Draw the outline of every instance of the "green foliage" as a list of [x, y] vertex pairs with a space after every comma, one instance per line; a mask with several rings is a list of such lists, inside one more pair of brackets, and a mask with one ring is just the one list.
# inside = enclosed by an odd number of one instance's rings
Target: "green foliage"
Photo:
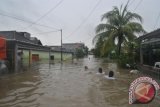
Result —
[[83, 50], [81, 49], [76, 49], [76, 56], [77, 58], [81, 58], [85, 56], [85, 54]]
[[137, 44], [134, 42], [126, 42], [123, 48], [123, 54], [122, 52], [120, 56], [119, 54], [118, 61], [119, 66], [125, 68], [126, 66], [126, 64], [128, 64], [132, 66], [133, 68], [135, 63], [135, 59], [136, 53], [135, 52]]
[[77, 48], [76, 51], [75, 55], [77, 58], [81, 58], [88, 55], [88, 50], [89, 50], [87, 46], [82, 47], [84, 48]]
[[109, 55], [110, 59], [118, 59], [118, 56], [116, 51], [114, 49]]
[[[104, 14], [103, 13], [101, 20], [107, 22], [100, 24], [96, 27], [96, 35], [94, 39], [93, 38], [93, 42], [96, 42], [95, 51], [96, 55], [101, 56], [105, 56], [109, 54], [112, 50], [116, 50], [116, 51], [120, 56], [122, 45], [123, 44], [125, 44], [125, 42], [129, 42], [134, 40], [136, 37], [136, 35], [134, 34], [141, 33], [145, 33], [145, 31], [142, 26], [143, 25], [139, 24], [142, 23], [142, 19], [141, 16], [136, 13], [135, 13], [128, 11], [128, 4], [126, 4], [123, 8], [122, 4], [119, 10], [119, 8], [115, 6], [112, 10]], [[118, 43], [116, 45], [115, 43], [116, 39]], [[139, 21], [140, 23], [138, 23]]]
[[126, 64], [132, 65], [130, 66], [133, 67], [135, 63], [134, 61], [134, 57], [133, 56], [129, 56], [128, 54], [121, 53], [121, 54], [118, 59], [118, 65], [123, 68], [126, 68]]
[[84, 49], [84, 54], [85, 56], [88, 55], [88, 50], [89, 50], [87, 46], [85, 46]]
[[102, 49], [101, 48], [103, 44], [103, 41], [101, 37], [97, 40], [99, 41], [97, 42], [95, 47], [94, 52], [93, 52], [96, 57], [100, 57], [101, 55], [101, 51]]

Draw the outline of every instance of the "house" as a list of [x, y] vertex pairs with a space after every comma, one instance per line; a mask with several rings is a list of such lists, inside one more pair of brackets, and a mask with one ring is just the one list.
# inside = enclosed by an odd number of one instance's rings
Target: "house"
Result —
[[70, 50], [74, 53], [74, 56], [76, 54], [76, 50], [79, 49], [83, 50], [84, 52], [85, 47], [84, 43], [63, 43], [62, 46], [64, 48]]
[[49, 46], [52, 50], [61, 51], [61, 46]]
[[154, 72], [159, 73], [160, 71], [157, 71], [157, 69], [153, 69], [155, 64], [158, 62], [160, 62], [160, 29], [156, 29], [158, 30], [153, 31], [142, 36], [141, 36], [137, 39], [140, 44], [140, 50], [139, 48], [140, 53], [139, 51], [140, 55], [139, 54], [140, 58], [140, 66], [139, 66], [142, 71], [147, 71], [151, 73], [151, 72], [153, 73]]
[[[35, 37], [31, 37], [29, 33], [25, 32], [9, 31], [0, 31], [0, 37], [5, 39], [6, 41], [6, 47], [7, 53], [6, 51], [7, 56], [6, 60], [9, 61], [11, 68], [11, 70], [16, 71], [18, 71], [20, 67], [21, 68], [22, 68], [19, 63], [20, 58], [22, 63], [22, 65], [27, 67], [31, 65], [33, 62], [40, 61], [56, 60], [60, 60], [61, 58], [61, 51], [59, 50], [54, 50], [49, 47], [45, 46], [43, 46], [40, 40]], [[70, 59], [72, 59], [72, 52], [68, 51], [64, 50], [66, 51], [63, 51], [63, 56], [65, 60]], [[3, 51], [1, 50], [0, 50], [1, 53]]]
[[[63, 43], [62, 46], [62, 51], [65, 52], [72, 52], [75, 56], [77, 49], [80, 49], [84, 51], [85, 49], [85, 47], [84, 43]], [[61, 51], [61, 46], [49, 46], [52, 50], [57, 51]]]
[[0, 31], [0, 36], [6, 38], [8, 40], [15, 40], [27, 43], [39, 45], [42, 45], [41, 41], [35, 37], [31, 37], [30, 33], [26, 32], [22, 32], [12, 31]]
[[140, 50], [140, 54], [141, 58], [140, 57], [141, 61], [140, 59], [141, 64], [144, 64], [152, 66], [156, 63], [154, 62], [156, 62], [160, 61], [160, 55], [159, 57], [160, 53], [160, 29], [158, 29], [156, 30], [151, 32], [139, 37], [138, 40], [140, 43], [140, 48], [141, 46]]
[[69, 49], [63, 48], [62, 49], [61, 51], [61, 47], [62, 46], [46, 46], [48, 47], [52, 50], [50, 51], [53, 52], [52, 54], [56, 61], [56, 59], [61, 59], [61, 52], [62, 50], [62, 60], [73, 59], [73, 51]]
[[35, 44], [42, 45], [41, 41], [35, 37], [30, 37], [30, 40]]

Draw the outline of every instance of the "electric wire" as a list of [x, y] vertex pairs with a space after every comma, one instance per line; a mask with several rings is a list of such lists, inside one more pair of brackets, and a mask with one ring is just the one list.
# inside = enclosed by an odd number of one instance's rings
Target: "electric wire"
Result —
[[136, 0], [132, 0], [128, 5], [129, 6], [131, 6], [135, 1]]
[[[3, 13], [0, 13], [1, 16], [3, 16], [13, 19], [21, 21], [27, 23], [35, 23], [31, 21], [30, 21], [20, 18], [19, 18], [15, 16], [8, 15]], [[47, 28], [59, 30], [57, 28], [45, 25], [36, 23], [35, 25], [41, 26]]]
[[36, 20], [36, 21], [32, 23], [28, 26], [24, 29], [26, 29], [29, 28], [35, 24], [36, 24], [42, 19], [45, 17], [59, 6], [64, 0], [62, 0], [59, 2], [53, 7], [43, 15]]
[[[134, 9], [135, 12], [138, 7], [139, 7], [143, 0], [140, 0], [137, 5]], [[133, 1], [131, 3], [130, 0], [127, 1], [127, 2], [129, 5], [129, 6], [133, 4], [134, 1], [135, 3], [135, 0], [131, 0]], [[85, 41], [87, 41], [91, 39], [92, 38], [93, 38], [91, 35], [90, 37], [84, 40]], [[160, 13], [159, 12], [159, 16], [158, 19], [160, 17]], [[131, 4], [129, 4], [129, 3], [130, 3]]]
[[90, 12], [86, 18], [82, 21], [76, 29], [67, 36], [66, 35], [65, 39], [69, 37], [79, 30], [82, 26], [89, 18], [93, 13], [98, 6], [102, 0], [98, 0], [98, 1], [94, 7]]
[[57, 32], [60, 30], [54, 30], [52, 31], [43, 32], [35, 33], [31, 33], [32, 35], [45, 34]]
[[138, 7], [139, 7], [143, 0], [140, 0], [137, 5], [134, 9], [134, 11], [136, 11]]
[[159, 21], [160, 15], [160, 11], [155, 22], [153, 29], [155, 29]]

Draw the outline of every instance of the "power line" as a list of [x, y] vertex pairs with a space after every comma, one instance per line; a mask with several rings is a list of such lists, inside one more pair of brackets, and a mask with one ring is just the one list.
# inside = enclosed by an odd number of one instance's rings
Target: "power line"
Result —
[[[130, 0], [128, 0], [127, 3], [130, 7], [135, 1], [136, 0], [132, 0], [130, 3]], [[140, 0], [140, 1], [136, 7], [135, 7], [134, 11], [139, 7], [142, 2], [142, 0]], [[87, 41], [91, 39], [92, 38], [94, 37], [91, 36], [89, 37], [83, 41]], [[159, 15], [160, 17], [160, 14]]]
[[88, 42], [87, 41], [93, 38], [93, 36], [91, 34], [89, 37], [82, 41]]
[[[130, 7], [135, 1], [136, 0], [132, 0], [130, 3], [130, 0], [127, 1], [127, 2]], [[143, 0], [140, 0], [134, 10], [134, 11], [139, 7]], [[84, 40], [85, 41], [87, 41], [94, 37], [91, 36], [90, 37]], [[160, 17], [160, 13], [159, 12], [159, 16], [158, 19]]]
[[128, 5], [129, 6], [131, 6], [135, 1], [136, 0], [132, 0]]
[[26, 29], [30, 27], [35, 24], [37, 24], [37, 22], [38, 22], [46, 16], [51, 12], [57, 8], [64, 0], [62, 0], [59, 2], [53, 7], [43, 15], [36, 20], [36, 21], [32, 23], [28, 26], [24, 29]]
[[[27, 23], [34, 23], [34, 22], [23, 19], [19, 18], [15, 16], [8, 15], [3, 13], [0, 13], [1, 16], [3, 16], [13, 19], [21, 21]], [[58, 29], [53, 27], [41, 24], [37, 24], [36, 22], [35, 26], [36, 25], [48, 28], [53, 29], [59, 30]]]
[[67, 38], [72, 35], [78, 30], [80, 29], [82, 25], [86, 22], [93, 13], [102, 0], [99, 0], [91, 11], [88, 15], [80, 24], [75, 30], [66, 37], [64, 38]]
[[158, 23], [160, 16], [160, 11], [158, 15], [158, 16], [154, 25], [154, 28], [152, 29], [155, 29]]
[[134, 10], [135, 12], [138, 7], [139, 7], [143, 0], [140, 0]]
[[54, 31], [42, 32], [36, 33], [32, 33], [32, 35], [44, 34], [56, 32], [61, 31], [59, 30], [52, 30]]

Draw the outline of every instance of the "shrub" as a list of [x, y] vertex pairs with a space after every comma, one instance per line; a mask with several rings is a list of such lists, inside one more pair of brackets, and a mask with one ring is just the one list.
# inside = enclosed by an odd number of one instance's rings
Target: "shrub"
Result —
[[118, 65], [123, 68], [126, 68], [126, 64], [128, 64], [132, 67], [130, 68], [134, 68], [135, 67], [134, 56], [129, 56], [131, 55], [125, 54], [124, 53], [120, 55], [118, 59]]

